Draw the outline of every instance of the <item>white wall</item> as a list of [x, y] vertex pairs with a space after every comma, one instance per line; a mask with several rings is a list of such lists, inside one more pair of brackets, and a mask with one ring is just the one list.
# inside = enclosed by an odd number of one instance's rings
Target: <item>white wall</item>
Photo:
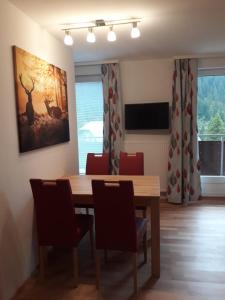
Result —
[[[120, 63], [122, 96], [124, 104], [131, 103], [158, 102], [169, 101], [171, 104], [172, 90], [172, 83], [173, 61], [172, 59], [156, 59], [152, 60], [137, 60], [123, 61]], [[145, 169], [145, 175], [160, 175], [161, 191], [166, 191], [167, 183], [166, 184], [167, 176], [168, 152], [169, 138], [169, 134], [154, 134], [150, 131], [148, 132], [138, 132], [137, 134], [125, 132], [124, 141], [124, 150], [128, 152], [144, 151]]]
[[[75, 136], [76, 135], [75, 120], [74, 69], [71, 50], [47, 33], [46, 31], [24, 14], [5, 0], [2, 0], [0, 14], [0, 105], [0, 300], [8, 299], [14, 294], [16, 290], [29, 276], [35, 265], [36, 257], [35, 249], [37, 249], [35, 241], [33, 219], [33, 201], [29, 184], [30, 177], [54, 178], [59, 177], [65, 174], [71, 174], [77, 171]], [[69, 110], [70, 132], [70, 142], [40, 149], [19, 155], [18, 144], [16, 115], [12, 56], [11, 45], [15, 45], [67, 71]]]

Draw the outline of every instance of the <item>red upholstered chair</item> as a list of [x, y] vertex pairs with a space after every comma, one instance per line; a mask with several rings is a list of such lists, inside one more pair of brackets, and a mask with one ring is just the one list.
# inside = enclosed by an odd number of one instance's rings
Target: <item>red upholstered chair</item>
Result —
[[[109, 153], [89, 153], [87, 154], [86, 167], [86, 175], [109, 175]], [[86, 207], [86, 213], [89, 214], [89, 207]]]
[[[132, 153], [120, 152], [119, 175], [144, 175], [144, 156], [143, 152]], [[146, 217], [146, 208], [144, 207], [136, 207], [136, 209], [141, 210], [143, 213], [143, 217]]]
[[86, 175], [108, 175], [109, 173], [109, 153], [101, 153], [97, 154], [95, 153], [89, 153], [87, 154], [86, 169]]
[[120, 152], [120, 156], [119, 173], [121, 175], [144, 175], [144, 156], [143, 152], [132, 153]]
[[37, 226], [37, 232], [40, 257], [40, 273], [42, 278], [44, 278], [44, 264], [45, 248], [48, 246], [65, 247], [69, 247], [73, 248], [74, 276], [76, 286], [78, 282], [78, 261], [77, 248], [80, 241], [88, 231], [90, 231], [90, 235], [92, 247], [93, 247], [93, 217], [88, 215], [83, 215], [75, 214], [72, 201], [72, 193], [70, 183], [68, 179], [51, 180], [31, 179], [30, 182], [33, 194]]
[[109, 182], [101, 180], [93, 180], [92, 183], [94, 208], [95, 210], [95, 221], [96, 243], [96, 275], [97, 279], [96, 284], [98, 289], [100, 284], [100, 260], [98, 250], [115, 250], [133, 252], [133, 263], [134, 287], [136, 293], [137, 291], [137, 253], [140, 245], [143, 241], [145, 262], [147, 261], [147, 241], [146, 237], [147, 225], [147, 219], [141, 218], [136, 218], [135, 215], [134, 198], [133, 185], [132, 181], [125, 181]]

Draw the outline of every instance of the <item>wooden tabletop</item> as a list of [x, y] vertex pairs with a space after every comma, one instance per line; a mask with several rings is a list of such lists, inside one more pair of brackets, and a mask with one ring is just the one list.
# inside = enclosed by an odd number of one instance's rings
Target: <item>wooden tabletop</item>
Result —
[[133, 182], [135, 199], [137, 198], [138, 204], [150, 205], [145, 201], [149, 201], [154, 199], [158, 199], [160, 196], [160, 181], [158, 176], [138, 176], [116, 175], [74, 175], [66, 177], [70, 180], [72, 191], [77, 203], [85, 201], [85, 203], [91, 203], [92, 201], [91, 197], [92, 193], [91, 181], [94, 179], [104, 180], [111, 181], [126, 180], [130, 180]]

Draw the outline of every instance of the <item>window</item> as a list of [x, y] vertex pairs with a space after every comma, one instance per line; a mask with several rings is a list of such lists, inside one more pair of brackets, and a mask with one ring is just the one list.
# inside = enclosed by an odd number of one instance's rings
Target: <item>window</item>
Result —
[[225, 75], [212, 75], [208, 76], [198, 76], [198, 126], [199, 134], [198, 132], [199, 144], [199, 151], [201, 166], [201, 175], [225, 176], [225, 168], [224, 164], [225, 158], [225, 153], [224, 149], [225, 143]]
[[78, 141], [79, 163], [79, 173], [84, 175], [86, 167], [86, 161], [87, 153], [91, 152], [96, 153], [101, 153], [103, 150], [103, 90], [101, 81], [96, 81], [92, 82], [80, 82], [76, 83], [76, 100], [77, 122]]

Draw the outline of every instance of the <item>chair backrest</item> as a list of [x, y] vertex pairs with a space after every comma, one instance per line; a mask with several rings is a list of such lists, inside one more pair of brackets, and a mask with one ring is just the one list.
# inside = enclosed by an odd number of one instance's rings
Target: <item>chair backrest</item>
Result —
[[86, 175], [108, 175], [109, 173], [109, 153], [98, 153], [100, 154], [94, 153], [89, 153], [87, 154], [86, 169]]
[[120, 152], [119, 175], [144, 175], [144, 156], [143, 152], [132, 153]]
[[95, 212], [96, 247], [98, 249], [103, 249], [127, 251], [133, 252], [137, 251], [137, 240], [136, 225], [134, 201], [133, 181], [125, 181], [109, 182], [101, 180], [92, 180], [93, 199]]
[[75, 222], [76, 222], [74, 210], [73, 209], [71, 188], [69, 180], [64, 179], [56, 180], [52, 180], [30, 179], [30, 182], [33, 194], [36, 217], [38, 238], [39, 245], [51, 246], [75, 246], [74, 244], [76, 239]]

